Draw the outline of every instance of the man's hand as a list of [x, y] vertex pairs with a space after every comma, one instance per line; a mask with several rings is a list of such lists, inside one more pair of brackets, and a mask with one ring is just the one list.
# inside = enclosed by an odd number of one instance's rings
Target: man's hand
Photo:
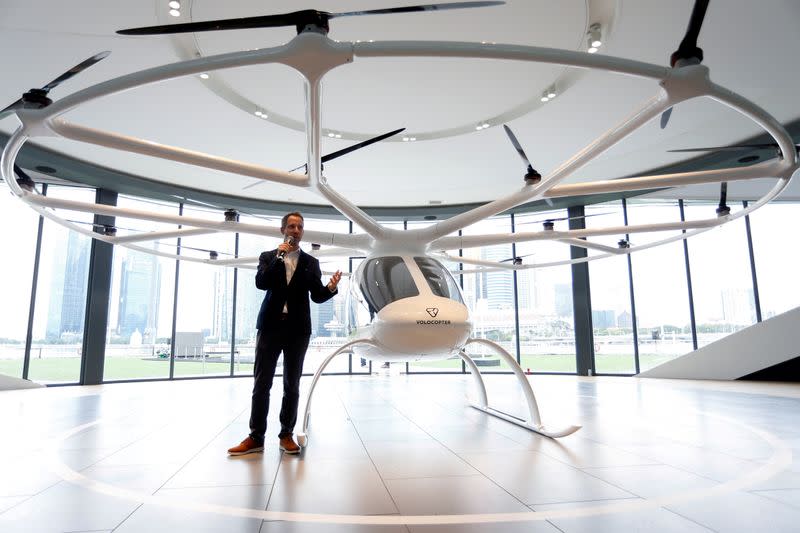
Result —
[[329, 281], [327, 285], [327, 288], [332, 292], [334, 292], [341, 278], [341, 271], [337, 270], [332, 276]]

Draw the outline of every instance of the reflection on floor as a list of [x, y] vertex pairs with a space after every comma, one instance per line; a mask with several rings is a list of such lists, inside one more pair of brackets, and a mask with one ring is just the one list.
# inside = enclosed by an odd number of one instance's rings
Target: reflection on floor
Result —
[[[555, 442], [484, 414], [466, 405], [473, 388], [470, 376], [405, 375], [380, 371], [372, 376], [322, 378], [313, 401], [309, 447], [299, 456], [282, 456], [277, 446], [277, 408], [273, 407], [265, 453], [231, 458], [224, 451], [247, 435], [250, 379], [223, 379], [23, 390], [0, 392], [0, 532], [111, 532], [419, 532], [796, 531], [800, 522], [800, 387], [762, 384], [693, 382], [563, 376], [530, 376], [546, 425], [583, 424], [580, 432]], [[524, 400], [509, 375], [486, 377], [490, 402], [512, 414], [523, 415]]]

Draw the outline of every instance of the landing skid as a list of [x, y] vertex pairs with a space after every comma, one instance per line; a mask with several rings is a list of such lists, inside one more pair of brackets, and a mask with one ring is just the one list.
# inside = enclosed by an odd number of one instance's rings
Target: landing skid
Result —
[[338, 355], [344, 352], [348, 352], [352, 346], [359, 345], [369, 345], [377, 347], [376, 343], [368, 339], [362, 339], [349, 342], [345, 344], [328, 356], [319, 367], [314, 376], [306, 398], [305, 409], [303, 419], [302, 431], [297, 434], [297, 441], [300, 447], [306, 447], [308, 440], [308, 429], [312, 396], [317, 383], [324, 370], [333, 359]]
[[[500, 346], [493, 342], [483, 339], [469, 339], [466, 344], [482, 344], [494, 349], [512, 370], [516, 376], [526, 398], [530, 417], [528, 421], [500, 411], [489, 406], [486, 390], [480, 371], [472, 359], [465, 351], [461, 350], [460, 355], [470, 369], [476, 383], [479, 394], [479, 403], [472, 403], [471, 406], [488, 414], [505, 420], [529, 430], [551, 438], [557, 438], [569, 435], [578, 430], [582, 426], [570, 426], [557, 430], [549, 430], [542, 425], [536, 401], [531, 386], [517, 361]], [[347, 343], [325, 358], [315, 373], [307, 395], [303, 420], [302, 431], [297, 434], [297, 443], [304, 448], [308, 442], [308, 429], [312, 396], [317, 383], [325, 369], [332, 360], [341, 353], [350, 351], [350, 348], [356, 345], [368, 345], [378, 347], [374, 341], [367, 339], [361, 339]]]
[[570, 435], [582, 427], [574, 425], [555, 430], [546, 428], [542, 425], [537, 403], [531, 386], [524, 373], [514, 357], [496, 343], [485, 339], [473, 338], [467, 341], [465, 345], [474, 344], [481, 344], [495, 350], [514, 373], [520, 385], [525, 396], [528, 408], [529, 420], [525, 420], [498, 410], [489, 406], [486, 388], [480, 370], [471, 357], [463, 349], [458, 353], [470, 369], [478, 389], [478, 401], [469, 405], [487, 414], [497, 417], [529, 430], [551, 438], [557, 438]]

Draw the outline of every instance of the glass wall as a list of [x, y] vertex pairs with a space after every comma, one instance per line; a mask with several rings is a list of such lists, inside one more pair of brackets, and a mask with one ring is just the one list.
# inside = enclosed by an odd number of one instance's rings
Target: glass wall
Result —
[[[187, 261], [182, 261], [179, 270], [175, 336], [174, 341], [174, 377], [209, 375], [230, 375], [233, 307], [233, 286], [234, 270], [226, 267]], [[185, 256], [206, 259], [215, 251], [219, 259], [229, 259], [235, 256], [236, 237], [227, 232], [181, 238], [180, 253]], [[195, 208], [184, 208], [184, 216], [221, 221], [223, 217], [219, 211], [211, 212]]]
[[[646, 370], [693, 350], [688, 289], [682, 239], [631, 254], [632, 272], [635, 293], [636, 319], [638, 331], [638, 351], [641, 371]], [[627, 210], [629, 225], [680, 222], [680, 210], [677, 202], [656, 203], [652, 202], [629, 202]], [[642, 233], [630, 235], [631, 241], [638, 246], [675, 236], [681, 232], [660, 232], [649, 234]]]
[[[79, 383], [91, 244], [91, 238], [72, 231], [49, 220], [45, 220], [42, 238], [42, 254], [38, 276], [38, 285], [33, 326], [33, 341], [30, 357], [29, 379], [42, 383]], [[96, 191], [92, 190], [50, 185], [46, 194], [51, 197], [88, 202], [94, 202]], [[75, 212], [70, 214], [70, 219], [91, 228], [93, 214]]]
[[[121, 246], [115, 246], [114, 251], [108, 313], [104, 373], [104, 381], [170, 377], [170, 361], [176, 260]], [[145, 232], [175, 230], [177, 226], [156, 223], [142, 220], [117, 219], [118, 236], [135, 235]], [[172, 215], [179, 214], [178, 205], [145, 201], [120, 196], [117, 203], [118, 207], [146, 210]], [[175, 254], [177, 238], [135, 243], [137, 247]]]
[[28, 324], [39, 215], [11, 194], [3, 182], [0, 186], [0, 225], [5, 228], [14, 228], [14, 231], [4, 231], [3, 244], [8, 259], [2, 262], [2, 274], [0, 274], [0, 291], [4, 297], [4, 303], [0, 307], [0, 374], [19, 378], [23, 377], [23, 369], [25, 346]]
[[[589, 263], [595, 367], [597, 373], [633, 374], [638, 366], [644, 370], [691, 351], [693, 330], [701, 347], [756, 322], [756, 300], [744, 217], [689, 239], [687, 244], [693, 294], [689, 294], [683, 243], [679, 240], [626, 256], [590, 248], [589, 256], [610, 255]], [[140, 245], [145, 249], [114, 248], [105, 351], [104, 381], [226, 375], [251, 375], [254, 358], [256, 317], [264, 294], [253, 285], [254, 267], [226, 268], [214, 264], [178, 263], [177, 307], [173, 308], [177, 261], [147, 254], [151, 247], [171, 253], [178, 252], [178, 238]], [[539, 268], [456, 274], [474, 323], [473, 336], [497, 342], [531, 372], [576, 372], [572, 285], [570, 265], [552, 265], [568, 261], [570, 242], [532, 241], [462, 250], [463, 258], [512, 263], [513, 257]], [[29, 378], [42, 383], [79, 383], [91, 239], [45, 219], [42, 238], [43, 255], [37, 275], [39, 289], [34, 303]], [[797, 203], [772, 203], [750, 216], [761, 314], [765, 320], [800, 304], [800, 285], [792, 269], [800, 259], [786, 241], [786, 226], [800, 211]], [[8, 194], [0, 200], [6, 225], [20, 228], [6, 236], [17, 256], [3, 289], [20, 307], [7, 306], [0, 334], [0, 373], [22, 377], [38, 215]], [[312, 337], [304, 371], [313, 374], [327, 355], [346, 343], [348, 276], [341, 280], [339, 295], [320, 305], [312, 304]], [[629, 225], [679, 221], [681, 209], [676, 201], [631, 200], [624, 212], [621, 201], [585, 208], [587, 228], [623, 225], [626, 211]], [[201, 258], [257, 257], [262, 251], [276, 248], [280, 238], [242, 234], [211, 234], [180, 239], [180, 255]], [[515, 232], [536, 232], [544, 219], [554, 219], [557, 229], [568, 229], [565, 211], [515, 215]], [[410, 363], [391, 371], [428, 372], [464, 372], [464, 367], [459, 357]], [[315, 232], [349, 233], [348, 221], [307, 218], [304, 250], [311, 251]], [[505, 214], [463, 229], [464, 235], [509, 233], [513, 218]], [[470, 351], [483, 372], [504, 372], [509, 370], [497, 355], [487, 348], [471, 346]], [[354, 269], [362, 258], [328, 258], [323, 245], [320, 258], [324, 284], [333, 272]], [[172, 229], [174, 225], [122, 219], [117, 222], [118, 235]], [[119, 197], [118, 206], [177, 214], [178, 205]], [[93, 202], [94, 190], [51, 185], [49, 196]], [[368, 372], [371, 368], [342, 355], [327, 366], [326, 373]], [[683, 207], [686, 220], [713, 218], [716, 203], [689, 202]], [[679, 232], [633, 233], [629, 237], [634, 247], [677, 236]], [[185, 215], [222, 221], [220, 209], [186, 208]], [[616, 250], [620, 236], [593, 238], [588, 242]], [[242, 216], [241, 221], [276, 226], [280, 218]], [[91, 214], [71, 213], [70, 220], [91, 227]], [[690, 297], [695, 305], [695, 329], [690, 316]], [[404, 222], [388, 222], [387, 227], [403, 230]], [[445, 265], [459, 271], [458, 260]], [[411, 224], [421, 228], [430, 222]]]
[[[304, 373], [315, 373], [324, 360], [328, 356], [347, 342], [345, 327], [345, 305], [347, 292], [349, 288], [349, 279], [346, 275], [349, 270], [349, 260], [345, 257], [326, 257], [324, 255], [319, 258], [323, 284], [327, 284], [332, 274], [339, 270], [344, 274], [338, 286], [338, 294], [326, 302], [319, 304], [311, 302], [312, 335], [304, 364]], [[318, 219], [305, 217], [305, 232], [317, 231], [347, 234], [349, 231], [349, 222], [345, 220]], [[326, 368], [324, 373], [345, 373], [350, 371], [352, 363], [350, 354], [339, 354]], [[300, 246], [307, 252], [312, 251], [313, 240], [309, 235]], [[320, 251], [323, 255], [329, 247], [321, 246]]]
[[[522, 270], [517, 271], [517, 289], [520, 330], [520, 364], [525, 372], [557, 372], [576, 373], [576, 361], [571, 270], [569, 264]], [[525, 264], [541, 265], [570, 260], [569, 245], [550, 241], [532, 241], [515, 244], [516, 255]], [[520, 233], [540, 231], [544, 220], [566, 217], [566, 211], [519, 215], [515, 216], [515, 232]]]
[[[516, 357], [516, 323], [514, 301], [514, 278], [511, 270], [500, 270], [467, 275], [463, 276], [463, 293], [465, 302], [470, 311], [473, 322], [473, 337], [486, 339], [496, 342], [512, 355]], [[513, 259], [512, 246], [508, 244], [463, 249], [463, 257], [486, 261], [504, 261], [509, 262]], [[473, 345], [468, 348], [468, 352], [483, 372], [506, 371], [510, 370], [494, 351], [484, 346]], [[471, 225], [463, 230], [463, 235], [511, 233], [511, 222], [509, 216], [500, 216]], [[453, 359], [445, 363], [452, 363], [455, 368], [461, 365], [460, 361]]]
[[[698, 348], [751, 325], [756, 321], [754, 294], [744, 218], [740, 218], [688, 239], [688, 245], [694, 301]], [[685, 220], [695, 220], [715, 217], [715, 204], [690, 203], [685, 205]]]
[[762, 319], [766, 319], [794, 308], [800, 305], [800, 278], [797, 274], [797, 267], [800, 263], [800, 250], [792, 241], [788, 229], [797, 227], [797, 221], [800, 217], [800, 203], [779, 203], [773, 202], [760, 208], [750, 215], [750, 219]]
[[[633, 315], [631, 305], [628, 258], [625, 254], [611, 256], [589, 262], [589, 268], [594, 344], [594, 371], [598, 374], [635, 374], [635, 351], [633, 339]], [[587, 207], [585, 223], [587, 228], [595, 228], [613, 226], [623, 226], [625, 221], [622, 202]], [[590, 242], [618, 249], [620, 236], [611, 236], [591, 237]], [[589, 249], [589, 256], [608, 255], [606, 251]]]

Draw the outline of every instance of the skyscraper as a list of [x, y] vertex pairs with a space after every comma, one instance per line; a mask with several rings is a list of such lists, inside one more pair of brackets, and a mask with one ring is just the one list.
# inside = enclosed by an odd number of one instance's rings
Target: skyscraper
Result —
[[[66, 242], [62, 239], [57, 239], [57, 249], [53, 257], [53, 277], [51, 283], [51, 297], [49, 303], [46, 336], [49, 340], [59, 340], [64, 333], [72, 333], [78, 336], [82, 334], [84, 325], [90, 243], [89, 239], [74, 232], [68, 232]], [[62, 262], [66, 256], [66, 263]]]
[[157, 330], [160, 299], [161, 268], [156, 256], [139, 252], [128, 250], [126, 257], [122, 262], [121, 269], [117, 332], [121, 337], [129, 337], [133, 332], [138, 330], [142, 335], [144, 342], [153, 342]]

